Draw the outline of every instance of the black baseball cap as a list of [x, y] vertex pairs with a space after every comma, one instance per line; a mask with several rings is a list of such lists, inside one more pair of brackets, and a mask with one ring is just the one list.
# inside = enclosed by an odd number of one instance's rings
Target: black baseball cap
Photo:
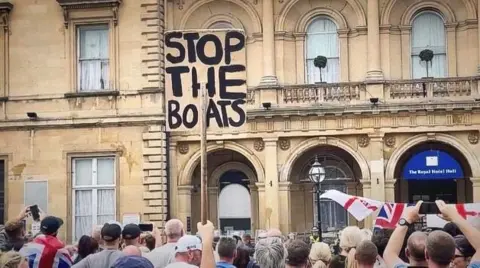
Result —
[[102, 239], [108, 242], [111, 242], [121, 237], [122, 231], [121, 226], [115, 223], [107, 223], [102, 227], [101, 232]]
[[458, 235], [454, 237], [455, 244], [457, 249], [461, 252], [463, 256], [467, 257], [471, 257], [475, 254], [475, 250], [470, 243], [467, 238], [463, 235]]
[[51, 234], [55, 234], [58, 230], [63, 224], [63, 220], [57, 217], [52, 216], [48, 216], [43, 219], [42, 220], [40, 226], [41, 232], [44, 234], [50, 235]]
[[142, 232], [140, 228], [137, 224], [135, 224], [131, 223], [133, 224], [128, 224], [124, 226], [122, 233], [123, 240], [124, 239], [129, 239], [127, 240], [138, 238], [141, 234]]

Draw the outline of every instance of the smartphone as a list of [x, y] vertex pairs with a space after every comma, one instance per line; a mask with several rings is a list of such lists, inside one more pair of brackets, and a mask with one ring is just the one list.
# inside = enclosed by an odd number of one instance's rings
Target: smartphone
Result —
[[31, 205], [29, 209], [34, 221], [39, 221], [40, 219], [40, 214], [39, 210], [38, 205]]
[[438, 207], [435, 202], [423, 202], [421, 205], [419, 212], [419, 214], [440, 214]]
[[152, 232], [153, 230], [153, 224], [148, 224], [142, 223], [138, 225], [141, 231], [144, 232]]

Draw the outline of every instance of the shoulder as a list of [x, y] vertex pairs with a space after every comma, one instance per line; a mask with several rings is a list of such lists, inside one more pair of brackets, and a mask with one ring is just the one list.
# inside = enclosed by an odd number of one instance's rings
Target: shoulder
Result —
[[475, 261], [471, 263], [468, 265], [468, 268], [480, 268], [480, 261]]

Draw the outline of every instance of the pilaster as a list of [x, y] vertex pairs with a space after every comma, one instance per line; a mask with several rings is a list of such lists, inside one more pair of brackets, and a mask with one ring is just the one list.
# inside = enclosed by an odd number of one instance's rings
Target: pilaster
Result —
[[296, 69], [296, 83], [299, 84], [305, 84], [305, 41], [306, 33], [294, 33], [295, 42], [296, 62], [295, 61]]
[[[258, 229], [260, 228], [259, 223], [259, 210], [260, 206], [259, 199], [259, 188], [260, 187], [255, 184], [250, 184], [252, 185], [249, 185], [251, 200], [251, 231], [254, 232]], [[264, 184], [262, 184], [261, 188], [264, 189]]]
[[340, 51], [340, 82], [349, 82], [349, 51], [348, 36], [349, 30], [347, 29], [340, 29], [342, 30], [338, 30], [339, 43]]
[[367, 7], [368, 24], [367, 25], [368, 30], [367, 34], [368, 46], [368, 65], [367, 80], [384, 80], [383, 73], [381, 67], [380, 35], [379, 33], [380, 29], [379, 24], [379, 5], [378, 0], [368, 0]]
[[263, 15], [262, 19], [263, 31], [262, 37], [263, 36], [263, 66], [264, 71], [262, 79], [260, 85], [265, 86], [278, 85], [278, 80], [276, 76], [275, 67], [275, 51], [274, 28], [274, 4], [273, 0], [263, 0]]
[[1, 2], [0, 5], [0, 98], [7, 97], [9, 93], [9, 35], [10, 28], [9, 27], [10, 21], [9, 19], [11, 10], [13, 9], [13, 5], [9, 2]]
[[[178, 208], [177, 213], [178, 213], [177, 217], [180, 221], [181, 220], [185, 225], [189, 216], [191, 221], [192, 220], [192, 216], [191, 203], [193, 187], [192, 185], [180, 185], [182, 186], [178, 186]], [[190, 223], [193, 224], [193, 222]]]
[[218, 216], [218, 202], [219, 188], [217, 187], [209, 187], [207, 188], [208, 198], [208, 212], [209, 220], [216, 226], [219, 221]]
[[402, 25], [400, 26], [401, 38], [401, 59], [402, 79], [411, 79], [412, 75], [411, 74], [411, 55], [410, 51], [411, 43], [411, 31], [412, 27], [408, 25]]
[[258, 217], [256, 222], [258, 230], [259, 229], [267, 229], [265, 218], [266, 218], [266, 209], [265, 184], [263, 183], [256, 183], [258, 195]]
[[144, 160], [143, 165], [144, 176], [143, 183], [146, 189], [143, 198], [147, 203], [147, 207], [144, 209], [144, 213], [148, 216], [148, 220], [156, 223], [156, 227], [163, 227], [167, 218], [168, 208], [167, 174], [166, 170], [167, 166], [166, 141], [165, 126], [161, 125], [153, 125], [148, 127], [148, 131], [143, 134], [143, 156]]
[[279, 184], [277, 152], [277, 144], [278, 138], [265, 138], [263, 140], [265, 144], [265, 208], [266, 214], [264, 219], [266, 220], [265, 226], [268, 228], [280, 228], [279, 207]]
[[477, 21], [478, 25], [477, 29], [478, 33], [477, 32], [478, 38], [478, 42], [477, 46], [478, 52], [478, 63], [477, 72], [480, 76], [480, 13], [480, 1], [477, 1]]
[[287, 233], [291, 231], [292, 230], [291, 215], [292, 211], [291, 207], [291, 189], [292, 183], [290, 182], [280, 182], [279, 185], [279, 199], [280, 203], [279, 206], [280, 210], [279, 213], [280, 219], [282, 219], [280, 222], [280, 229], [283, 233]]
[[[371, 185], [371, 181], [369, 180], [361, 180], [363, 192], [363, 197], [373, 199], [371, 195], [372, 191]], [[373, 227], [373, 218], [372, 216], [368, 216], [363, 222], [364, 222], [364, 226], [362, 227], [370, 229]]]
[[385, 182], [384, 161], [383, 154], [384, 150], [383, 146], [384, 144], [383, 140], [384, 134], [382, 133], [369, 134], [370, 143], [368, 148], [369, 150], [370, 167], [371, 189], [371, 193], [370, 197], [375, 200], [384, 201], [385, 199]]
[[177, 142], [171, 140], [168, 145], [169, 145], [168, 161], [169, 175], [168, 180], [169, 178], [169, 189], [170, 211], [172, 219], [177, 216], [173, 213], [177, 213], [177, 203], [178, 193], [177, 188], [178, 182], [178, 178], [177, 155]]
[[447, 42], [447, 58], [448, 74], [447, 72], [448, 77], [457, 77], [457, 56], [456, 35], [456, 29], [458, 25], [458, 23], [450, 23], [445, 25], [446, 26]]
[[[142, 52], [141, 56], [142, 64], [142, 68], [141, 70], [143, 79], [142, 84], [142, 89], [149, 90], [159, 90], [163, 88], [164, 76], [164, 66], [163, 55], [164, 51], [163, 34], [165, 26], [164, 0], [139, 0], [142, 10], [141, 15], [142, 27], [141, 25], [142, 45], [141, 44]], [[156, 36], [151, 33], [156, 33]]]
[[473, 203], [480, 202], [480, 178], [473, 177], [469, 179], [472, 183], [473, 187]]
[[385, 183], [385, 201], [388, 202], [395, 202], [395, 182], [397, 182], [393, 179], [386, 178]]

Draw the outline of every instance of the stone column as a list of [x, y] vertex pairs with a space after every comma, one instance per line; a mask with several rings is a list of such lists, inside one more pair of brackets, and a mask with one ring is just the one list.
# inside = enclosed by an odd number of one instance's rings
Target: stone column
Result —
[[[187, 217], [192, 217], [191, 208], [191, 202], [193, 186], [189, 185], [181, 185], [183, 186], [178, 186], [178, 194], [177, 199], [178, 197], [177, 215], [178, 219], [182, 221], [183, 222], [185, 226], [184, 227], [186, 230]], [[193, 222], [191, 218], [192, 230], [193, 228]]]
[[280, 229], [283, 233], [287, 233], [291, 231], [292, 230], [291, 221], [291, 215], [292, 209], [290, 195], [291, 194], [290, 189], [292, 183], [290, 182], [280, 182], [279, 187], [279, 199], [280, 205], [279, 203], [280, 212], [279, 210], [280, 219], [282, 219], [280, 222]]
[[411, 54], [410, 50], [411, 44], [411, 31], [412, 27], [408, 25], [402, 25], [400, 26], [401, 36], [401, 49], [402, 67], [401, 65], [402, 73], [402, 79], [411, 79], [412, 77], [411, 66]]
[[[356, 196], [360, 196], [364, 193], [357, 192], [357, 190], [358, 182], [354, 181], [352, 181], [346, 183], [347, 189], [347, 194]], [[349, 225], [357, 225], [358, 227], [358, 221], [349, 213], [347, 213], [348, 217]]]
[[393, 179], [390, 179], [386, 178], [385, 183], [385, 201], [388, 202], [395, 202], [395, 182], [397, 182]]
[[[369, 198], [372, 199], [371, 196], [372, 189], [371, 188], [371, 181], [367, 180], [361, 180], [363, 192], [363, 197]], [[370, 217], [365, 218], [363, 228], [366, 228], [371, 229], [373, 226], [373, 216], [368, 216]]]
[[258, 221], [259, 217], [258, 218], [259, 204], [259, 195], [257, 186], [254, 184], [250, 184], [249, 187], [250, 191], [251, 205], [251, 230], [254, 235], [255, 231], [255, 230], [259, 229]]
[[339, 43], [340, 49], [340, 82], [349, 82], [349, 55], [348, 36], [349, 30], [347, 29], [340, 29], [342, 30], [338, 30]]
[[480, 13], [480, 1], [477, 1], [478, 6], [477, 9], [477, 13], [478, 31], [478, 55], [479, 61], [478, 59], [478, 64], [477, 71], [479, 75], [480, 73]]
[[471, 180], [473, 187], [473, 203], [480, 202], [480, 178], [477, 178], [473, 177], [469, 179]]
[[445, 74], [449, 77], [457, 77], [457, 56], [456, 35], [456, 30], [458, 23], [450, 23], [445, 25], [446, 26], [447, 36], [447, 59], [448, 67], [447, 74]]
[[177, 206], [178, 200], [177, 202], [178, 195], [177, 190], [178, 181], [177, 158], [177, 141], [170, 141], [168, 150], [169, 150], [168, 166], [169, 170], [169, 192], [170, 208], [170, 215], [172, 218], [177, 217], [176, 212], [177, 214]]
[[263, 76], [261, 81], [261, 85], [264, 86], [277, 85], [278, 83], [275, 70], [275, 48], [274, 31], [275, 33], [274, 24], [275, 24], [274, 17], [274, 0], [263, 0], [263, 16], [262, 20], [263, 32], [262, 38], [263, 36]]
[[380, 134], [373, 134], [369, 135], [370, 143], [368, 147], [369, 151], [370, 168], [371, 188], [371, 194], [370, 198], [381, 201], [385, 201], [385, 179], [383, 151], [384, 151], [383, 145], [384, 145], [383, 141], [384, 133]]
[[218, 187], [208, 187], [207, 192], [208, 190], [208, 211], [209, 219], [214, 225], [215, 226], [220, 226], [219, 224], [218, 211], [218, 197], [219, 191]]
[[368, 65], [367, 80], [383, 80], [383, 73], [381, 67], [380, 55], [381, 53], [380, 49], [379, 20], [379, 6], [378, 0], [368, 0], [367, 9], [368, 13], [367, 26], [368, 31], [367, 35], [368, 45]]
[[306, 34], [304, 33], [294, 33], [295, 43], [296, 59], [295, 63], [296, 67], [296, 83], [299, 84], [304, 84], [306, 83], [305, 72], [305, 40]]
[[173, 17], [174, 11], [174, 5], [173, 0], [167, 0], [166, 7], [167, 13], [166, 11], [165, 17], [166, 15], [166, 29], [169, 30], [173, 30], [174, 28], [174, 15]]
[[266, 205], [265, 199], [266, 201], [265, 194], [265, 184], [263, 183], [256, 183], [258, 194], [258, 217], [256, 223], [256, 229], [265, 229], [267, 228], [265, 224], [266, 209]]
[[264, 138], [265, 148], [265, 214], [263, 219], [266, 221], [266, 228], [280, 228], [279, 217], [279, 185], [277, 155], [277, 144], [278, 138]]

